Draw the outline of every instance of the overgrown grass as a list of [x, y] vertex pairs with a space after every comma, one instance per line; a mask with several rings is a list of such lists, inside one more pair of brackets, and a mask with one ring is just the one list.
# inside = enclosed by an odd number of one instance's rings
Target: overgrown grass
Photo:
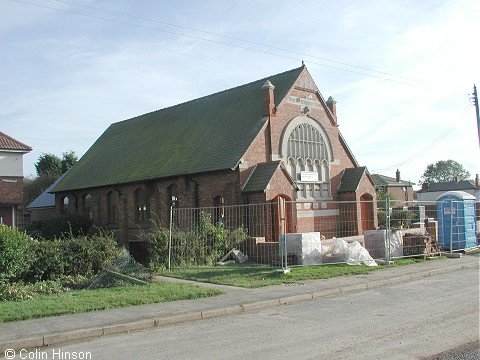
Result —
[[76, 290], [54, 295], [43, 295], [37, 296], [29, 300], [17, 301], [4, 301], [0, 302], [0, 322], [8, 322], [36, 318], [76, 313], [146, 304], [157, 303], [205, 297], [222, 294], [218, 290], [188, 285], [161, 282], [142, 286], [135, 286], [111, 288], [91, 290]]
[[[167, 272], [160, 273], [161, 275], [202, 282], [226, 285], [249, 288], [253, 288], [274, 285], [295, 283], [300, 281], [320, 279], [326, 279], [339, 276], [365, 274], [369, 273], [376, 270], [388, 268], [389, 266], [382, 265], [376, 267], [362, 266], [354, 266], [342, 264], [301, 267], [292, 267], [290, 273], [284, 274], [278, 272], [277, 269], [265, 266], [250, 267], [243, 265], [231, 264], [233, 265], [210, 267], [180, 268]], [[394, 266], [401, 266], [426, 261], [420, 258], [397, 259]]]

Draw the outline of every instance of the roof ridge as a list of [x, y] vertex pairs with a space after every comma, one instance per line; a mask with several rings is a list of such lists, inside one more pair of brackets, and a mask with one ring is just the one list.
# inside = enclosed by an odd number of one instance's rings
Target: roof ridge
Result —
[[236, 90], [242, 87], [246, 87], [255, 83], [263, 82], [268, 79], [276, 77], [300, 70], [307, 67], [303, 64], [302, 66], [279, 73], [275, 74], [259, 79], [246, 83], [222, 90], [196, 98], [185, 101], [180, 103], [165, 107], [155, 110], [130, 118], [119, 121], [112, 124], [116, 124], [132, 120], [151, 114], [161, 111], [178, 107], [201, 100], [206, 99], [210, 97], [218, 96], [220, 94]]
[[[32, 147], [21, 142], [11, 136], [8, 135], [1, 131], [0, 132], [0, 149], [13, 150], [24, 150], [31, 151]], [[3, 136], [5, 138], [9, 141], [13, 143], [18, 146], [16, 147], [2, 147], [3, 142], [1, 141]]]
[[248, 175], [246, 180], [245, 181], [245, 182], [241, 188], [242, 192], [243, 190], [246, 186], [251, 178], [253, 174], [257, 168], [258, 164], [255, 164], [252, 170]]
[[[234, 169], [265, 124], [268, 118], [263, 115], [264, 91], [260, 86], [269, 78], [275, 85], [275, 97], [281, 102], [306, 69], [302, 66], [212, 94], [111, 124], [82, 157], [74, 168], [55, 188], [53, 192], [132, 182], [148, 179], [157, 179], [185, 174], [191, 174], [221, 170]], [[132, 166], [125, 164], [126, 157]]]

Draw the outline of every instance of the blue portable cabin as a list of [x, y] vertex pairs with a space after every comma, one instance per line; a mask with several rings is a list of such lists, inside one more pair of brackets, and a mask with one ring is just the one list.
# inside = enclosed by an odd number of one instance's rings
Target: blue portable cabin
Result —
[[462, 191], [450, 191], [443, 194], [436, 199], [436, 203], [438, 222], [438, 240], [439, 244], [442, 249], [450, 249], [455, 250], [468, 248], [476, 246], [475, 200], [475, 196]]

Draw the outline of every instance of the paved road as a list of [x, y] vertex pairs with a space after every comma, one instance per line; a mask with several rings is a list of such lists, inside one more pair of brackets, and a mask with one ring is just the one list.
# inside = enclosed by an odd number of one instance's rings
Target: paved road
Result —
[[86, 358], [97, 359], [371, 359], [377, 358], [400, 359], [411, 359], [426, 358], [479, 340], [479, 269], [470, 268], [398, 285], [267, 309], [252, 313], [193, 322], [146, 331], [99, 338], [87, 342], [65, 345], [58, 348], [41, 348], [38, 354], [23, 352], [23, 358], [38, 359]]

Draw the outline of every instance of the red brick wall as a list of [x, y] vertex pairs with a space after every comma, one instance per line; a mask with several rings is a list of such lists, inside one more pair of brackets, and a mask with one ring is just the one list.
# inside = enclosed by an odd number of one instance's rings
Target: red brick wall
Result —
[[387, 188], [387, 192], [391, 194], [395, 197], [396, 200], [403, 203], [402, 205], [406, 205], [405, 202], [406, 200], [409, 204], [414, 202], [413, 201], [413, 188], [411, 187], [407, 187], [407, 201], [405, 198], [405, 192], [402, 187], [394, 186], [396, 187], [389, 187]]
[[275, 173], [272, 179], [266, 192], [266, 198], [268, 202], [278, 195], [282, 195], [287, 197], [291, 201], [296, 199], [296, 191], [293, 186], [286, 173], [279, 167]]
[[[144, 182], [91, 189], [68, 194], [69, 200], [69, 211], [83, 212], [85, 195], [90, 194], [93, 198], [92, 215], [95, 225], [116, 230], [118, 239], [122, 243], [137, 239], [142, 230], [152, 227], [151, 221], [137, 222], [135, 218], [136, 208], [134, 193], [139, 188], [146, 190], [147, 204], [150, 214], [150, 218], [164, 226], [169, 226], [169, 214], [171, 201], [168, 197], [168, 187], [175, 183], [177, 187], [178, 206], [182, 208], [205, 207], [210, 207], [214, 205], [214, 198], [218, 196], [223, 197], [225, 206], [242, 203], [242, 198], [239, 184], [239, 175], [238, 171], [227, 170], [219, 172], [192, 175], [154, 181]], [[110, 224], [107, 219], [107, 195], [111, 191], [114, 196], [116, 221]], [[61, 213], [62, 202], [65, 195], [61, 193], [56, 195], [56, 207], [57, 213]]]
[[[189, 208], [214, 206], [214, 197], [223, 196], [225, 206], [245, 203], [246, 194], [242, 194], [241, 189], [255, 164], [276, 160], [282, 155], [281, 143], [284, 130], [290, 121], [299, 116], [305, 115], [302, 111], [303, 106], [287, 102], [290, 95], [305, 99], [310, 96], [312, 100], [324, 106], [311, 106], [307, 115], [319, 122], [327, 134], [333, 153], [333, 160], [330, 164], [331, 196], [336, 199], [342, 171], [346, 168], [356, 166], [340, 140], [336, 118], [328, 111], [308, 72], [304, 70], [296, 84], [277, 107], [275, 114], [271, 116], [247, 150], [243, 158], [243, 162], [236, 171], [227, 170], [125, 185], [81, 191], [74, 193], [77, 200], [72, 202], [80, 212], [83, 207], [83, 196], [89, 192], [94, 198], [93, 218], [97, 226], [106, 226], [116, 230], [121, 241], [135, 240], [142, 227], [147, 228], [151, 223], [136, 224], [135, 217], [134, 191], [139, 187], [143, 187], [150, 195], [148, 204], [152, 218], [157, 219], [162, 224], [167, 225], [169, 221], [169, 211], [168, 186], [175, 184], [177, 189], [179, 208]], [[296, 201], [296, 193], [286, 175], [278, 169], [266, 193], [249, 194], [250, 202], [271, 200], [277, 195], [282, 194]], [[107, 224], [106, 194], [112, 190], [116, 197], [115, 207], [117, 221], [113, 224]], [[325, 230], [325, 222], [321, 222], [322, 219], [306, 218], [298, 218], [299, 229]], [[366, 192], [374, 195], [373, 185], [363, 181], [358, 196]], [[57, 212], [61, 207], [62, 193], [57, 195]]]
[[4, 176], [0, 178], [0, 203], [7, 204], [19, 204], [23, 203], [23, 192], [24, 182], [23, 177], [12, 177]]
[[[290, 121], [299, 116], [305, 115], [302, 111], [302, 106], [288, 102], [289, 96], [295, 96], [301, 98], [305, 98], [311, 96], [311, 100], [322, 103], [324, 102], [322, 98], [317, 95], [316, 90], [311, 90], [315, 87], [313, 81], [306, 70], [301, 75], [295, 86], [287, 95], [278, 106], [275, 116], [271, 117], [270, 122], [271, 142], [272, 154], [282, 156], [282, 138], [285, 128]], [[319, 122], [325, 131], [329, 139], [332, 149], [334, 161], [330, 165], [331, 191], [332, 197], [336, 198], [336, 190], [339, 186], [342, 171], [346, 168], [355, 166], [354, 162], [340, 141], [336, 119], [332, 119], [330, 114], [323, 108], [311, 107], [308, 116]], [[245, 158], [250, 166], [257, 162], [264, 162], [265, 151], [260, 153], [258, 144], [261, 144], [266, 134], [266, 129], [256, 139], [246, 154]], [[309, 87], [309, 89], [304, 88]]]

